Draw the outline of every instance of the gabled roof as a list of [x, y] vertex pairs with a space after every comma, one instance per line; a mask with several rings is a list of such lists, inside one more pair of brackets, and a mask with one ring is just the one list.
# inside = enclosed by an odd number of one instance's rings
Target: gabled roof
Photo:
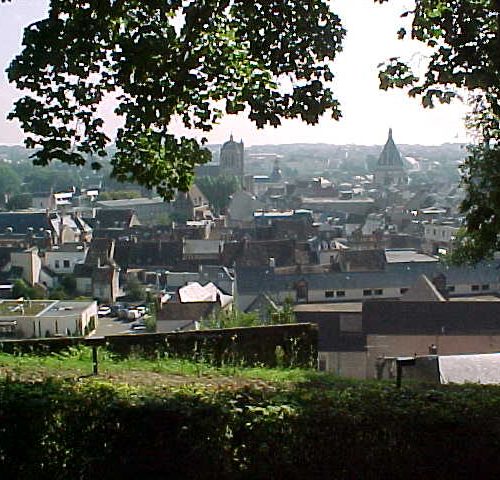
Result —
[[9, 226], [12, 230], [12, 233], [16, 233], [27, 234], [30, 227], [36, 233], [41, 230], [52, 229], [53, 227], [50, 221], [49, 217], [45, 211], [35, 211], [33, 212], [28, 211], [24, 212], [0, 212], [0, 231], [5, 231]]
[[212, 283], [211, 282], [203, 286], [197, 282], [194, 282], [180, 288], [178, 292], [181, 303], [206, 302], [215, 302], [220, 303], [221, 307], [224, 307], [233, 302], [233, 297], [225, 294]]
[[397, 167], [404, 168], [404, 164], [401, 156], [396, 146], [392, 137], [392, 129], [389, 129], [389, 132], [387, 141], [378, 160], [377, 167]]
[[411, 287], [401, 298], [402, 301], [433, 301], [442, 302], [446, 301], [446, 300], [433, 283], [429, 279], [426, 275], [421, 275], [418, 279], [414, 286]]
[[100, 228], [130, 227], [135, 213], [133, 209], [102, 209], [97, 212], [96, 219], [96, 225]]
[[85, 262], [86, 265], [96, 266], [100, 263], [101, 267], [103, 265], [109, 264], [113, 261], [114, 253], [114, 240], [105, 238], [98, 238], [93, 240], [90, 246]]

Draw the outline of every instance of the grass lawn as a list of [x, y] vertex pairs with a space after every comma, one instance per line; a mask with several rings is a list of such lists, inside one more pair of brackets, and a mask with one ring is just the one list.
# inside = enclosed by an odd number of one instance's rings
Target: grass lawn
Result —
[[[268, 388], [278, 385], [284, 386], [312, 382], [326, 384], [333, 382], [346, 382], [336, 377], [310, 369], [229, 366], [215, 367], [207, 363], [175, 358], [166, 357], [150, 360], [132, 356], [124, 359], [117, 358], [104, 349], [99, 349], [98, 356], [99, 374], [98, 378], [114, 382], [140, 386], [173, 386], [193, 384], [199, 384], [217, 387], [222, 386], [231, 386], [240, 387], [244, 385]], [[90, 347], [74, 347], [62, 353], [44, 356], [28, 355], [15, 355], [0, 353], [0, 377], [24, 381], [39, 381], [49, 377], [72, 379], [89, 376], [92, 372], [92, 356]]]

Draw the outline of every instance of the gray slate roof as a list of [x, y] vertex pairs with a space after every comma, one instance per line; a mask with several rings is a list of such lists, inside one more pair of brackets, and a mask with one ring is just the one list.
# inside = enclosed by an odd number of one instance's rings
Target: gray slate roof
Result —
[[423, 272], [431, 278], [442, 272], [446, 277], [448, 285], [473, 284], [481, 285], [498, 282], [500, 274], [499, 268], [500, 264], [495, 261], [472, 268], [464, 267], [449, 267], [436, 263], [426, 264], [412, 264], [399, 271], [355, 272], [339, 272], [317, 273], [310, 274], [304, 273], [280, 275], [275, 274], [272, 269], [264, 267], [237, 267], [237, 278], [238, 292], [245, 294], [259, 293], [263, 291], [270, 292], [275, 292], [294, 289], [294, 284], [300, 280], [306, 280], [310, 290], [332, 290], [365, 289], [400, 287], [412, 287]]
[[389, 129], [388, 139], [379, 158], [377, 166], [380, 167], [399, 167], [404, 168], [404, 164], [401, 156], [396, 146], [392, 137], [392, 129]]

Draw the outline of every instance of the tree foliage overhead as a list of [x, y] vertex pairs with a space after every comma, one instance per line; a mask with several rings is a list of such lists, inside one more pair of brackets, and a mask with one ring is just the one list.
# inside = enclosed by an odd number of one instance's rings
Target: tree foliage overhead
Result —
[[108, 141], [98, 107], [110, 94], [118, 98], [117, 113], [124, 118], [124, 126], [118, 130], [116, 142], [117, 151], [111, 161], [114, 176], [121, 181], [134, 181], [149, 188], [156, 187], [161, 196], [171, 198], [175, 189], [186, 190], [192, 178], [194, 166], [209, 159], [209, 152], [192, 139], [175, 136], [169, 128], [173, 119], [180, 118], [186, 127], [207, 131], [225, 114], [234, 114], [247, 109], [249, 117], [258, 127], [278, 126], [283, 118], [299, 118], [312, 124], [329, 109], [336, 119], [340, 115], [338, 103], [325, 83], [333, 79], [329, 63], [340, 49], [344, 31], [337, 16], [331, 12], [326, 0], [147, 0], [91, 0], [84, 2], [73, 0], [51, 0], [48, 17], [29, 26], [25, 31], [22, 53], [14, 59], [8, 70], [9, 80], [28, 93], [16, 103], [10, 118], [19, 120], [27, 135], [26, 146], [38, 149], [34, 155], [36, 165], [45, 165], [54, 160], [82, 166], [90, 155], [94, 168], [99, 168], [99, 158], [104, 156]]
[[[379, 74], [381, 88], [410, 87], [409, 96], [420, 96], [424, 107], [432, 107], [435, 102], [448, 103], [456, 96], [467, 96], [472, 110], [467, 121], [468, 128], [475, 138], [473, 143], [468, 148], [468, 156], [462, 167], [462, 186], [465, 191], [465, 198], [461, 205], [461, 211], [465, 217], [464, 227], [453, 260], [460, 262], [476, 263], [500, 249], [500, 0], [416, 0], [414, 10], [403, 15], [413, 15], [411, 36], [434, 49], [425, 73], [421, 79], [413, 72], [409, 65], [397, 58], [391, 59]], [[408, 33], [402, 28], [397, 34], [402, 38]], [[375, 0], [381, 3], [388, 0]]]

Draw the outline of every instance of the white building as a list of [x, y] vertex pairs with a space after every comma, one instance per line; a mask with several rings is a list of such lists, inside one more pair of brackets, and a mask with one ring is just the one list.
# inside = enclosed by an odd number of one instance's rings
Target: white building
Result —
[[54, 272], [61, 274], [70, 274], [74, 272], [75, 265], [84, 263], [89, 248], [83, 243], [74, 242], [76, 243], [67, 243], [57, 246], [53, 246], [52, 249], [46, 251], [44, 265]]

